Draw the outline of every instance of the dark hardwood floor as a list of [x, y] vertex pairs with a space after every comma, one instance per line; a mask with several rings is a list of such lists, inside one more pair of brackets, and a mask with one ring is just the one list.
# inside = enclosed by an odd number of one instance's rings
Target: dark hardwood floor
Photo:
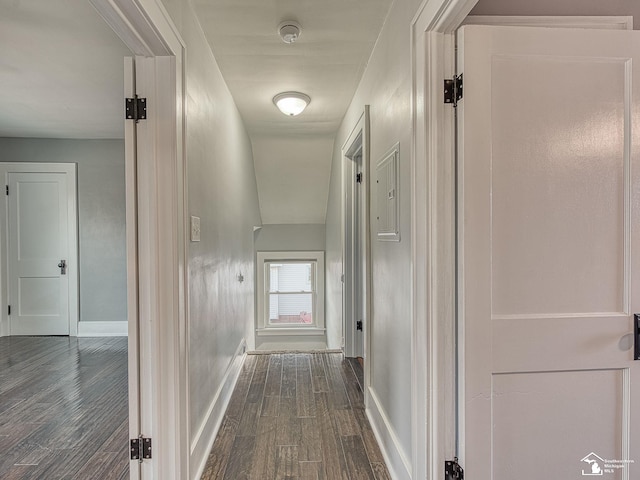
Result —
[[314, 480], [357, 480], [362, 479], [385, 480], [391, 478], [365, 414], [361, 384], [362, 370], [358, 361], [343, 360], [342, 354], [290, 354], [248, 355], [206, 465], [202, 480], [226, 479], [275, 480], [285, 479]]
[[0, 480], [27, 479], [66, 480], [107, 479], [129, 479], [128, 441], [127, 338], [23, 337], [1, 337], [0, 342]]

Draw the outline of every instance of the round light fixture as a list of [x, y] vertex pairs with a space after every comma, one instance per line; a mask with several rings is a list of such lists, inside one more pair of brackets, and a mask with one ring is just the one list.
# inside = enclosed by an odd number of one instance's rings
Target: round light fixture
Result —
[[299, 24], [294, 21], [288, 20], [280, 23], [278, 27], [278, 33], [284, 43], [291, 44], [297, 40], [301, 33], [301, 28]]
[[273, 101], [274, 103], [283, 114], [290, 116], [296, 116], [303, 112], [311, 100], [309, 96], [299, 92], [284, 92], [274, 96]]

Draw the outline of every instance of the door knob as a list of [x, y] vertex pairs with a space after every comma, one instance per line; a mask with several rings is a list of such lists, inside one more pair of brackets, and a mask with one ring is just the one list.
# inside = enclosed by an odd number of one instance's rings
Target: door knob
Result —
[[61, 260], [58, 266], [61, 270], [61, 275], [65, 275], [67, 266], [66, 264], [66, 260]]

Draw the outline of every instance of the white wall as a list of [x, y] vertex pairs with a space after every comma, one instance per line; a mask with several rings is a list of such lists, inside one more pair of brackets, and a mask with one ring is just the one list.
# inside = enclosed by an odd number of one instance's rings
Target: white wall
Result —
[[[371, 366], [371, 390], [379, 402], [374, 406], [388, 419], [376, 425], [388, 442], [384, 448], [391, 454], [392, 461], [391, 467], [398, 478], [409, 478], [404, 464], [411, 459], [411, 283], [410, 202], [411, 102], [410, 25], [421, 0], [408, 0], [401, 2], [394, 2], [358, 89], [341, 125], [334, 147], [326, 225], [327, 279], [327, 321], [337, 323], [341, 315], [341, 252], [340, 231], [341, 147], [356, 124], [366, 104], [370, 104], [370, 156], [373, 168], [368, 180], [371, 193], [372, 217], [372, 316], [369, 320], [372, 342], [372, 355], [367, 359]], [[401, 239], [399, 243], [377, 241], [375, 236], [376, 220], [375, 207], [377, 203], [375, 183], [375, 165], [396, 142], [400, 142], [400, 217]]]
[[[189, 243], [188, 266], [189, 308], [188, 326], [189, 330], [190, 423], [193, 454], [191, 473], [192, 478], [208, 453], [207, 449], [223, 412], [221, 404], [232, 376], [237, 365], [236, 353], [243, 342], [247, 341], [250, 347], [253, 340], [254, 310], [254, 263], [253, 226], [261, 224], [251, 144], [243, 123], [188, 0], [164, 0], [165, 5], [186, 44], [186, 64], [187, 124], [186, 139], [188, 178], [188, 214], [201, 217], [201, 242]], [[238, 280], [238, 274], [245, 276], [243, 283]]]
[[267, 224], [255, 232], [255, 247], [256, 251], [325, 251], [325, 224]]
[[0, 162], [77, 163], [79, 243], [80, 322], [123, 322], [127, 320], [127, 302], [125, 216], [124, 141], [119, 139], [103, 140], [41, 139], [33, 138], [0, 138]]

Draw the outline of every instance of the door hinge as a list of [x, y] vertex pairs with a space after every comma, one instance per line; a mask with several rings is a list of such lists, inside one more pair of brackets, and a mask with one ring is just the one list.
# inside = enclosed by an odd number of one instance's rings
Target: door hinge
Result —
[[357, 173], [356, 176], [356, 183], [361, 184], [362, 182], [362, 173]]
[[145, 120], [147, 116], [146, 98], [140, 98], [136, 94], [134, 98], [125, 98], [125, 113], [126, 119], [135, 120], [136, 124], [139, 120]]
[[461, 74], [453, 77], [453, 79], [444, 79], [444, 104], [452, 104], [455, 108], [458, 102], [463, 98], [463, 75]]
[[6, 194], [8, 197], [9, 193], [9, 187], [10, 186], [6, 185]]
[[11, 307], [12, 306], [8, 305], [8, 314], [10, 317], [11, 313]]
[[140, 464], [145, 459], [152, 459], [152, 447], [151, 438], [146, 438], [141, 435], [138, 438], [132, 439], [130, 441], [131, 460], [139, 460]]
[[356, 322], [356, 330], [361, 331], [363, 331], [363, 322], [364, 321], [360, 320]]
[[453, 461], [445, 461], [445, 480], [464, 480], [464, 471], [458, 462], [458, 458], [455, 456]]

